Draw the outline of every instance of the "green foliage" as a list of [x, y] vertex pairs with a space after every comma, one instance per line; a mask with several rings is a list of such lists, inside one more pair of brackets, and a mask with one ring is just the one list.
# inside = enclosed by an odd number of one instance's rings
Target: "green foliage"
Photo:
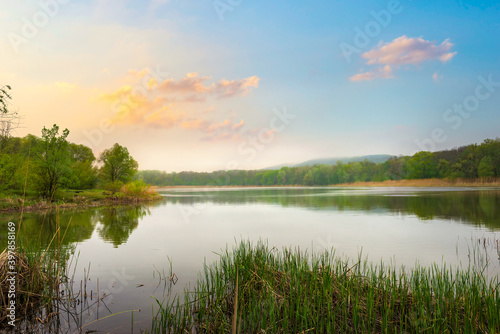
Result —
[[491, 177], [495, 176], [495, 166], [494, 166], [492, 158], [489, 156], [487, 156], [481, 159], [478, 169], [478, 173], [479, 177]]
[[16, 157], [8, 154], [0, 154], [0, 190], [5, 190], [14, 187], [15, 177], [16, 171], [18, 167], [17, 164]]
[[128, 196], [137, 197], [147, 197], [151, 194], [150, 189], [151, 187], [142, 180], [137, 180], [129, 183], [128, 183], [121, 188], [121, 192]]
[[127, 182], [132, 180], [138, 169], [138, 164], [130, 155], [127, 148], [123, 147], [116, 143], [112, 148], [104, 150], [99, 157], [99, 161], [102, 165], [99, 171], [100, 178], [107, 183], [108, 182], [112, 183], [116, 181]]
[[91, 149], [83, 145], [78, 145], [71, 143], [70, 145], [70, 151], [72, 163], [71, 164], [71, 175], [69, 176], [65, 187], [71, 189], [90, 189], [96, 186], [98, 170], [94, 165], [95, 157]]
[[442, 159], [440, 159], [438, 164], [437, 167], [438, 176], [441, 178], [446, 178], [450, 176], [451, 174], [451, 165], [449, 161]]
[[33, 167], [35, 179], [35, 186], [42, 196], [49, 199], [53, 199], [55, 193], [71, 172], [71, 162], [68, 147], [69, 145], [66, 139], [69, 134], [69, 130], [65, 129], [61, 135], [59, 135], [59, 126], [55, 125], [50, 129], [42, 128], [42, 140], [36, 148], [34, 152], [33, 163]]
[[118, 180], [114, 180], [116, 181], [110, 181], [104, 184], [104, 189], [105, 189], [112, 192], [113, 193], [119, 192], [123, 186], [123, 182]]
[[304, 177], [302, 183], [309, 186], [314, 184], [314, 180], [313, 171], [311, 170], [309, 170]]
[[423, 151], [417, 153], [411, 158], [408, 160], [407, 165], [408, 170], [407, 179], [419, 179], [432, 178], [437, 176], [437, 166], [434, 158], [432, 153]]

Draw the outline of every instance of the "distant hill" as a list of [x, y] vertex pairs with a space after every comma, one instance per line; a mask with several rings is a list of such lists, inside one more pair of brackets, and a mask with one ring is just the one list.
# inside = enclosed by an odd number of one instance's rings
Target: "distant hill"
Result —
[[306, 161], [296, 164], [286, 164], [269, 167], [264, 169], [269, 170], [273, 170], [280, 169], [283, 167], [291, 167], [310, 166], [323, 164], [324, 165], [335, 165], [339, 160], [345, 163], [352, 162], [357, 162], [366, 160], [371, 162], [378, 163], [382, 163], [394, 156], [390, 155], [381, 154], [379, 155], [370, 155], [354, 157], [327, 158], [319, 159], [315, 159]]

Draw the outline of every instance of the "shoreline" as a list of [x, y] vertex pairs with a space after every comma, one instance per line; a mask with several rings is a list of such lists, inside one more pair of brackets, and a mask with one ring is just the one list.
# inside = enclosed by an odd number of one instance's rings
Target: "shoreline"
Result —
[[24, 206], [23, 205], [6, 207], [0, 209], [0, 214], [8, 214], [24, 212], [33, 212], [52, 211], [62, 209], [66, 210], [77, 209], [86, 209], [114, 205], [126, 205], [150, 203], [160, 200], [163, 196], [156, 195], [152, 197], [109, 197], [101, 199], [88, 199], [78, 202], [69, 203], [65, 202], [59, 203], [56, 202], [52, 203], [42, 200], [36, 201], [32, 204]]

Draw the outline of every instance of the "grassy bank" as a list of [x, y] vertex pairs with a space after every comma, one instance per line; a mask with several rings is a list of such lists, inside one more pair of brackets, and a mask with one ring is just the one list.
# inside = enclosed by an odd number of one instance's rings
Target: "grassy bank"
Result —
[[389, 180], [381, 182], [363, 182], [347, 183], [335, 185], [337, 187], [413, 187], [500, 187], [500, 179], [496, 178], [470, 179], [440, 179], [434, 178], [432, 179], [423, 179], [401, 180]]
[[380, 266], [376, 267], [369, 266], [366, 261], [344, 261], [327, 252], [313, 257], [299, 251], [269, 249], [265, 244], [253, 245], [244, 241], [231, 252], [222, 254], [218, 263], [206, 266], [193, 291], [186, 291], [184, 298], [174, 297], [159, 304], [160, 308], [153, 321], [151, 333], [189, 333], [193, 332], [214, 333], [376, 333], [498, 333], [500, 329], [500, 297], [497, 280], [490, 282], [479, 272], [473, 269], [452, 271], [445, 268], [415, 268], [406, 272]]
[[79, 208], [94, 207], [112, 204], [138, 203], [152, 201], [162, 198], [153, 188], [148, 188], [141, 191], [130, 191], [123, 189], [119, 192], [112, 193], [109, 191], [99, 189], [81, 190], [59, 190], [56, 194], [55, 198], [51, 201], [39, 197], [38, 195], [29, 193], [25, 196], [17, 193], [0, 193], [0, 212], [14, 212], [24, 210], [25, 212], [43, 210], [70, 208]]

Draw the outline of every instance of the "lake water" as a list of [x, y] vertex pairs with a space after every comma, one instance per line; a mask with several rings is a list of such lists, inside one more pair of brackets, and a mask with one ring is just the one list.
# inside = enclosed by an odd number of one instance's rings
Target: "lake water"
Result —
[[[467, 265], [471, 261], [480, 266], [489, 261], [485, 271], [491, 278], [500, 274], [499, 244], [500, 232], [500, 189], [496, 188], [300, 188], [227, 188], [221, 189], [175, 188], [160, 190], [164, 200], [151, 205], [98, 208], [78, 212], [66, 211], [59, 214], [25, 214], [20, 229], [21, 241], [41, 238], [41, 246], [48, 247], [58, 226], [65, 233], [64, 246], [74, 277], [75, 285], [79, 290], [81, 281], [88, 293], [106, 295], [101, 303], [93, 305], [95, 298], [84, 305], [91, 306], [82, 312], [84, 303], [73, 306], [77, 316], [62, 316], [60, 328], [84, 326], [84, 330], [92, 330], [115, 333], [130, 333], [132, 324], [131, 310], [141, 310], [133, 312], [134, 332], [150, 327], [154, 298], [163, 299], [165, 282], [161, 277], [170, 276], [170, 269], [178, 279], [173, 292], [181, 292], [186, 285], [194, 283], [205, 263], [212, 263], [218, 259], [217, 253], [240, 240], [266, 240], [270, 246], [299, 248], [313, 253], [334, 248], [337, 255], [357, 259], [360, 252], [372, 262], [412, 267], [417, 263], [424, 266], [432, 264]], [[1, 217], [4, 231], [0, 239], [2, 247], [6, 246], [6, 221], [19, 221], [16, 215], [5, 215]], [[488, 256], [474, 260], [477, 249]]]

